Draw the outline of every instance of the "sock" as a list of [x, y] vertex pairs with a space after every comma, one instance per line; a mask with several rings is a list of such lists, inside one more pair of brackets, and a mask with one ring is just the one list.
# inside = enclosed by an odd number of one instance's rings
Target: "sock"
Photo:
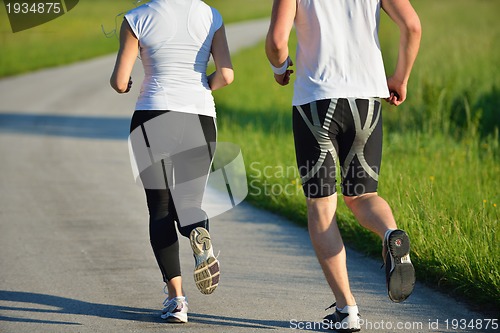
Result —
[[384, 240], [388, 239], [389, 234], [393, 231], [397, 229], [388, 229], [385, 234], [384, 236]]

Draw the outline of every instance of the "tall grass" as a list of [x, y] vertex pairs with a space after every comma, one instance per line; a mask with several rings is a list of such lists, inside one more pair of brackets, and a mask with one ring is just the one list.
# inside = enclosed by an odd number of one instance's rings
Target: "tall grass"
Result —
[[[384, 151], [379, 192], [390, 204], [400, 227], [408, 231], [412, 240], [412, 257], [417, 269], [418, 279], [491, 308], [500, 307], [500, 252], [497, 232], [500, 212], [500, 146], [498, 132], [500, 125], [500, 106], [498, 65], [500, 50], [497, 42], [500, 28], [495, 22], [500, 4], [493, 1], [422, 1], [413, 3], [421, 16], [424, 32], [421, 51], [409, 87], [409, 100], [399, 108], [384, 107]], [[296, 169], [291, 126], [291, 104], [292, 86], [282, 87], [275, 84], [261, 45], [234, 56], [236, 82], [216, 94], [220, 140], [234, 142], [241, 146], [246, 162], [249, 185], [249, 200], [256, 205], [278, 212], [299, 223], [306, 224], [306, 208]], [[338, 213], [340, 226], [348, 243], [370, 254], [380, 255], [380, 239], [360, 227], [346, 207], [340, 203]], [[384, 16], [380, 32], [387, 70], [394, 67], [398, 40], [396, 27]]]
[[[495, 12], [500, 11], [500, 3], [492, 1], [443, 1], [437, 2], [421, 1], [414, 4], [420, 15], [424, 29], [421, 50], [410, 87], [410, 99], [403, 107], [386, 112], [385, 123], [387, 132], [385, 161], [393, 159], [399, 162], [395, 165], [390, 162], [384, 165], [382, 188], [389, 190], [392, 205], [402, 226], [416, 233], [413, 242], [417, 260], [422, 262], [420, 278], [480, 301], [499, 304], [500, 288], [498, 226], [500, 211], [500, 154], [499, 143], [500, 113], [500, 71], [498, 65], [500, 58], [500, 45], [495, 42], [500, 36], [500, 31]], [[383, 50], [394, 48], [393, 38], [383, 38]], [[390, 23], [383, 21], [381, 36], [389, 36]], [[394, 65], [394, 59], [386, 52], [389, 69]], [[403, 169], [406, 175], [398, 177]]]
[[[420, 1], [413, 3], [420, 15], [423, 26], [423, 36], [420, 53], [416, 63], [417, 69], [413, 74], [411, 80], [409, 102], [401, 107], [393, 117], [394, 112], [390, 112], [386, 118], [386, 124], [392, 130], [408, 131], [417, 129], [430, 134], [442, 133], [459, 137], [477, 134], [483, 137], [493, 134], [500, 121], [498, 110], [500, 103], [500, 45], [497, 41], [500, 37], [500, 29], [496, 14], [500, 9], [500, 2], [486, 0], [474, 1], [456, 0], [458, 1]], [[395, 50], [398, 32], [392, 28], [389, 20], [383, 20], [381, 30], [383, 51], [389, 68], [393, 66], [396, 55]]]

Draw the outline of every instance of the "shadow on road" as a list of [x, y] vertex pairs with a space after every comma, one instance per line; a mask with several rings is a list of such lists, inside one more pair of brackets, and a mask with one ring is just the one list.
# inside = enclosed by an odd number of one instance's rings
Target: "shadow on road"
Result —
[[[105, 318], [129, 320], [148, 322], [160, 322], [157, 318], [157, 310], [102, 304], [92, 303], [69, 298], [37, 293], [14, 291], [6, 291], [2, 290], [0, 293], [0, 302], [14, 302], [18, 306], [8, 306], [0, 305], [0, 311], [18, 311], [22, 317], [6, 316], [0, 314], [0, 321], [21, 322], [53, 324], [80, 325], [76, 322], [72, 322], [34, 319], [24, 317], [29, 317], [28, 313], [59, 314], [66, 314], [92, 316]], [[18, 303], [25, 303], [24, 306]]]
[[189, 313], [189, 318], [190, 322], [213, 326], [226, 326], [247, 328], [260, 329], [267, 329], [288, 328], [290, 324], [289, 321], [282, 321], [259, 319], [239, 318], [222, 316], [201, 314], [193, 313]]
[[0, 113], [0, 133], [17, 133], [33, 135], [41, 135], [95, 139], [122, 140], [127, 140], [129, 133], [130, 117], [106, 117], [84, 116], [53, 115], [47, 114], [21, 113], [13, 113]]
[[[64, 297], [28, 292], [0, 290], [0, 302], [4, 303], [9, 302], [16, 303], [11, 306], [0, 305], [0, 311], [14, 313], [19, 313], [19, 317], [12, 315], [0, 315], [0, 321], [60, 325], [83, 325], [77, 322], [79, 318], [74, 318], [74, 321], [68, 321], [28, 318], [31, 317], [37, 317], [37, 314], [79, 315], [84, 316], [90, 316], [109, 319], [117, 319], [133, 321], [156, 323], [165, 323], [159, 318], [159, 309], [150, 309], [104, 304], [93, 303]], [[189, 313], [189, 319], [190, 323], [195, 323], [206, 325], [214, 325], [228, 327], [237, 327], [257, 329], [265, 329], [288, 328], [290, 324], [288, 321], [272, 321], [263, 319], [259, 320], [254, 319], [230, 317], [193, 313]]]

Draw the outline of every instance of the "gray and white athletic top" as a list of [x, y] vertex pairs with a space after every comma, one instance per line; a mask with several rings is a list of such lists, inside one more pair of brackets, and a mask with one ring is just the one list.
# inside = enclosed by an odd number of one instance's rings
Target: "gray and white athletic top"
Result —
[[380, 9], [380, 0], [336, 0], [332, 1], [314, 0], [297, 0], [298, 5], [295, 21], [295, 25], [298, 41], [296, 61], [296, 69], [297, 75], [294, 87], [293, 105], [300, 105], [323, 99], [349, 97], [377, 97], [384, 98], [389, 96], [384, 67], [378, 37], [378, 32]]
[[139, 41], [141, 58], [144, 68], [145, 76], [136, 105], [136, 110], [167, 110], [191, 113], [215, 117], [215, 109], [214, 100], [208, 82], [206, 71], [210, 55], [212, 41], [215, 33], [223, 24], [222, 17], [216, 9], [212, 8], [200, 0], [153, 0], [128, 12], [125, 17]]

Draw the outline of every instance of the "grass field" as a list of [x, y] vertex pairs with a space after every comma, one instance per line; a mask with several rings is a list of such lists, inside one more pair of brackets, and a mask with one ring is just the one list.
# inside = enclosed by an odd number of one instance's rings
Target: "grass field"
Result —
[[[500, 126], [500, 61], [500, 26], [497, 22], [500, 2], [492, 0], [421, 0], [413, 2], [423, 23], [423, 37], [421, 51], [410, 82], [408, 101], [397, 109], [384, 105], [384, 151], [379, 192], [391, 204], [400, 227], [408, 231], [412, 239], [413, 260], [416, 266], [419, 280], [493, 309], [500, 308], [499, 239], [498, 235], [500, 208], [500, 144], [498, 130]], [[280, 87], [275, 84], [261, 44], [233, 56], [236, 75], [235, 83], [215, 94], [218, 107], [219, 140], [240, 144], [246, 162], [249, 185], [249, 200], [254, 204], [282, 214], [298, 223], [305, 224], [306, 218], [305, 204], [296, 170], [291, 129], [291, 107], [292, 87]], [[0, 20], [2, 54], [0, 58], [0, 76], [12, 75], [44, 67], [58, 65], [112, 52], [118, 47], [116, 37], [106, 38], [101, 29], [101, 23], [109, 33], [115, 27], [115, 15], [134, 7], [132, 1], [87, 1], [81, 1], [75, 9], [62, 17], [39, 27], [12, 35], [5, 19]], [[340, 203], [338, 212], [341, 228], [349, 244], [373, 255], [380, 255], [380, 240], [360, 228], [344, 205]], [[270, 10], [271, 0], [231, 0], [231, 7], [226, 0], [206, 1], [218, 7], [228, 22], [266, 16]], [[392, 68], [396, 58], [397, 30], [384, 16], [380, 33], [387, 69]], [[5, 9], [0, 5], [0, 16], [5, 18]]]

